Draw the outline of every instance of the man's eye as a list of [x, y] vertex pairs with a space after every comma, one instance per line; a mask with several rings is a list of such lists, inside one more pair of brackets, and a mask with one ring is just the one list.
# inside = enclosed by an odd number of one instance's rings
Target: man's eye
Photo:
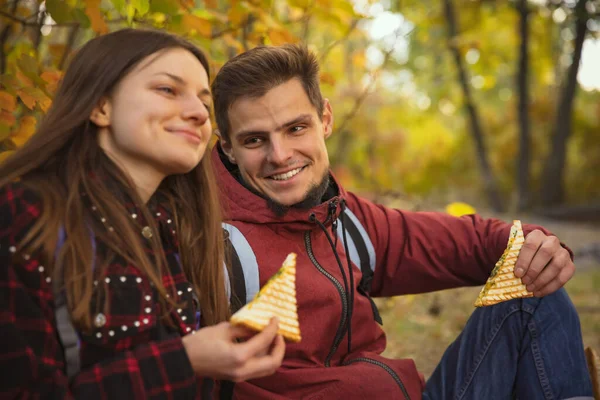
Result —
[[262, 141], [262, 139], [258, 137], [252, 137], [247, 139], [246, 139], [244, 143], [247, 145], [253, 145], [260, 144]]
[[305, 129], [304, 128], [303, 126], [294, 126], [289, 130], [293, 133], [297, 133], [300, 132]]

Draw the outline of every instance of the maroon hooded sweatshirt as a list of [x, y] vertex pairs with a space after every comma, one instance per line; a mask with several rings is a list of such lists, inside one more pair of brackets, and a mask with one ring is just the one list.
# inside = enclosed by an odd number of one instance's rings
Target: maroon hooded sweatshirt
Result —
[[[419, 400], [424, 386], [424, 380], [412, 359], [390, 359], [380, 355], [386, 347], [386, 335], [376, 321], [369, 296], [394, 296], [484, 284], [496, 262], [506, 248], [511, 225], [496, 219], [486, 219], [473, 215], [458, 218], [443, 213], [402, 211], [375, 204], [345, 190], [331, 177], [338, 194], [309, 210], [292, 209], [280, 218], [269, 208], [266, 200], [245, 188], [229, 171], [215, 146], [212, 157], [226, 210], [226, 220], [243, 234], [256, 256], [261, 287], [279, 268], [288, 253], [297, 253], [296, 286], [299, 318], [302, 340], [296, 344], [288, 343], [283, 363], [275, 375], [235, 384], [234, 399], [378, 399], [389, 398]], [[346, 256], [344, 241], [335, 239], [332, 224], [340, 215], [344, 207], [349, 208], [369, 234], [376, 257], [374, 275], [370, 292], [364, 295], [357, 287], [362, 276], [360, 266], [353, 265]], [[550, 233], [538, 226], [523, 225], [525, 235], [535, 229]], [[353, 284], [350, 288], [348, 263], [352, 268]]]

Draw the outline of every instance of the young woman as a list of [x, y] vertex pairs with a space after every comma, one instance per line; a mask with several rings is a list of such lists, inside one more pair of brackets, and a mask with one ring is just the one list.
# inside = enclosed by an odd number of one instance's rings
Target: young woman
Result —
[[0, 166], [0, 371], [0, 397], [137, 399], [210, 397], [216, 391], [213, 379], [245, 380], [270, 374], [281, 364], [285, 347], [274, 320], [266, 330], [242, 342], [249, 332], [228, 325], [229, 303], [223, 259], [223, 238], [217, 194], [209, 157], [203, 157], [211, 134], [209, 66], [204, 54], [190, 43], [167, 33], [127, 29], [92, 39], [77, 53], [65, 74], [52, 106], [35, 135]]

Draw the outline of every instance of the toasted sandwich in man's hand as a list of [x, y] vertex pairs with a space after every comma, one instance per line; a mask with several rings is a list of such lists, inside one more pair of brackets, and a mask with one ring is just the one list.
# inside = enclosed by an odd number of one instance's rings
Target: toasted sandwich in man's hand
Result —
[[524, 236], [520, 220], [514, 220], [510, 233], [507, 247], [493, 269], [487, 282], [481, 291], [474, 305], [478, 307], [493, 305], [505, 301], [517, 298], [522, 298], [533, 297], [533, 293], [528, 291], [525, 284], [522, 283], [521, 278], [514, 276], [514, 268], [519, 254], [524, 242]]

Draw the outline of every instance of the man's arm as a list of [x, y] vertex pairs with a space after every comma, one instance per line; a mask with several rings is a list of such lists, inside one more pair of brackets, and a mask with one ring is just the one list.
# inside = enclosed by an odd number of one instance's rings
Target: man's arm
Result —
[[[471, 215], [458, 218], [444, 213], [402, 211], [377, 205], [348, 193], [348, 205], [356, 214], [372, 239], [376, 255], [376, 266], [371, 295], [376, 296], [391, 296], [413, 293], [421, 293], [465, 286], [474, 286], [484, 284], [495, 264], [505, 249], [507, 245], [511, 225], [497, 219], [484, 219], [477, 215]], [[555, 239], [547, 239], [552, 233], [539, 226], [524, 223], [523, 227], [527, 245], [532, 250], [524, 257], [520, 257], [517, 266], [528, 268], [532, 278], [543, 277], [555, 286], [559, 275], [561, 280], [567, 277], [566, 273], [560, 276], [560, 267], [552, 268], [558, 270], [543, 276], [538, 269], [543, 262], [535, 249], [548, 248], [549, 240], [559, 248], [551, 247], [547, 252], [548, 262], [559, 249], [572, 257], [570, 250], [564, 250]], [[528, 234], [534, 231], [533, 238]], [[541, 295], [549, 294], [544, 291]]]

